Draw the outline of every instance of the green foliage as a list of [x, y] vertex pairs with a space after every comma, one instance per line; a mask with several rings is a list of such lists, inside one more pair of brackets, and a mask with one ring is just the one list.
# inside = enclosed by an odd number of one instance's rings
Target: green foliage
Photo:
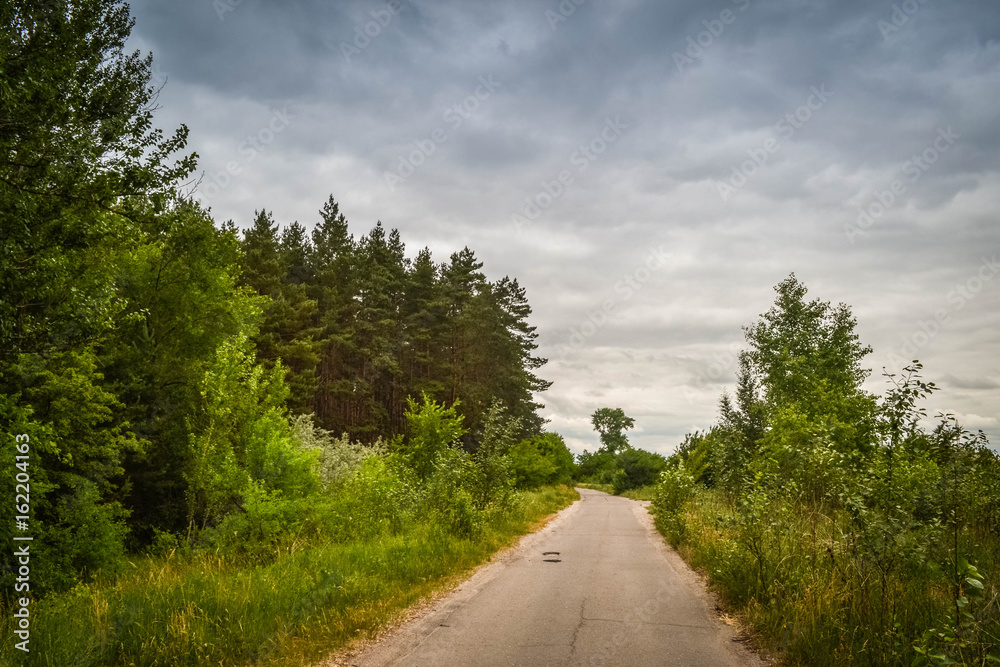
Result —
[[[512, 415], [522, 420], [520, 438], [538, 434], [542, 424], [532, 395], [550, 386], [534, 374], [546, 361], [534, 356], [536, 332], [526, 321], [531, 313], [524, 289], [508, 277], [489, 283], [475, 254], [468, 247], [452, 255], [449, 262], [437, 265], [426, 247], [410, 260], [398, 230], [386, 230], [380, 222], [357, 241], [348, 233], [348, 222], [331, 196], [320, 212], [321, 219], [309, 240], [297, 222], [280, 231], [269, 214], [261, 212], [245, 239], [244, 281], [271, 299], [257, 344], [261, 357], [270, 362], [280, 358], [289, 371], [293, 411], [315, 413], [319, 426], [369, 442], [405, 432], [406, 397], [427, 396], [454, 405], [472, 434], [479, 432], [493, 399], [502, 400]], [[470, 437], [463, 444], [472, 450]]]
[[[522, 494], [510, 513], [486, 515], [473, 540], [458, 536], [438, 525], [438, 517], [416, 516], [392, 534], [365, 526], [373, 516], [340, 514], [362, 506], [335, 499], [316, 515], [336, 513], [339, 518], [327, 524], [340, 532], [309, 532], [303, 521], [295, 533], [276, 534], [273, 528], [305, 510], [289, 508], [285, 519], [269, 500], [241, 517], [232, 517], [230, 527], [252, 538], [244, 547], [219, 533], [219, 540], [229, 539], [244, 555], [221, 557], [210, 551], [135, 557], [125, 573], [113, 582], [94, 582], [38, 601], [32, 609], [32, 651], [25, 655], [7, 641], [0, 645], [0, 664], [39, 666], [137, 664], [188, 665], [313, 665], [356, 639], [374, 637], [411, 605], [447, 589], [547, 516], [579, 498], [572, 489], [551, 487]], [[363, 486], [371, 481], [373, 497], [379, 497], [393, 475], [374, 459], [351, 493], [367, 494]], [[13, 637], [14, 619], [6, 612], [0, 620], [0, 632]], [[336, 498], [351, 502], [347, 491]]]
[[660, 474], [651, 508], [656, 520], [657, 527], [665, 534], [672, 545], [676, 546], [684, 536], [683, 531], [685, 524], [680, 516], [685, 504], [694, 497], [697, 487], [697, 481], [685, 467], [674, 462], [667, 464]]
[[[216, 522], [240, 501], [240, 497], [254, 481], [266, 482], [268, 473], [280, 472], [281, 465], [268, 469], [266, 448], [272, 446], [267, 437], [290, 435], [291, 428], [286, 422], [282, 425], [276, 417], [286, 393], [280, 369], [269, 371], [255, 364], [252, 349], [247, 338], [242, 336], [220, 345], [213, 364], [206, 371], [200, 384], [201, 403], [195, 417], [191, 422], [191, 459], [185, 473], [187, 485], [188, 534], [197, 527]], [[275, 446], [279, 451], [288, 447], [291, 437]], [[271, 480], [278, 487], [284, 480]]]
[[0, 227], [3, 231], [0, 254], [0, 358], [5, 364], [20, 353], [39, 354], [89, 343], [108, 331], [122, 306], [112, 282], [120, 252], [133, 244], [141, 231], [138, 222], [169, 202], [176, 182], [194, 170], [193, 155], [168, 164], [171, 155], [184, 148], [188, 131], [183, 127], [168, 139], [151, 127], [155, 90], [150, 84], [152, 60], [123, 50], [132, 25], [127, 5], [117, 0], [95, 0], [74, 4], [40, 1], [5, 3], [0, 10], [0, 99]]
[[826, 402], [814, 400], [828, 398], [828, 394], [849, 396], [854, 394], [870, 372], [862, 367], [863, 358], [872, 351], [870, 347], [861, 345], [855, 330], [856, 322], [847, 305], [841, 304], [835, 307], [819, 300], [805, 301], [807, 288], [792, 274], [774, 288], [778, 295], [773, 307], [754, 324], [744, 329], [750, 348], [748, 354], [751, 371], [764, 392], [767, 404], [777, 406], [793, 403], [814, 404], [817, 411], [830, 408]]
[[[30, 436], [26, 472], [30, 478], [31, 517], [29, 523], [39, 564], [31, 582], [42, 594], [50, 589], [63, 590], [103, 568], [115, 572], [124, 562], [125, 521], [128, 513], [121, 503], [122, 489], [119, 479], [123, 459], [128, 453], [141, 451], [142, 445], [117, 413], [122, 404], [103, 385], [103, 376], [97, 369], [97, 357], [91, 348], [51, 354], [46, 364], [29, 375], [20, 375], [20, 392], [0, 402], [8, 428], [2, 448], [10, 464], [0, 472], [3, 488], [14, 498], [16, 474], [22, 471], [14, 467], [15, 433]], [[38, 360], [30, 355], [21, 355], [17, 363], [6, 366], [12, 376]], [[4, 510], [4, 534], [13, 529], [12, 505]], [[13, 570], [9, 570], [1, 577], [8, 595], [13, 589]]]
[[615, 454], [630, 447], [624, 432], [634, 427], [634, 420], [626, 415], [621, 408], [605, 408], [598, 409], [594, 412], [591, 419], [593, 427], [599, 434], [603, 449]]
[[619, 453], [617, 459], [617, 465], [620, 466], [613, 478], [612, 483], [615, 494], [621, 494], [626, 491], [649, 485], [655, 482], [666, 465], [666, 459], [661, 455], [643, 450], [629, 448]]
[[714, 473], [713, 460], [715, 452], [721, 446], [716, 441], [718, 437], [718, 429], [713, 429], [706, 434], [696, 431], [692, 434], [686, 434], [683, 441], [667, 460], [673, 463], [681, 463], [686, 470], [697, 482], [709, 487], [714, 486]]
[[520, 489], [531, 488], [537, 488], [545, 484], [556, 476], [558, 472], [555, 462], [550, 458], [544, 455], [539, 451], [537, 443], [532, 440], [523, 440], [513, 447], [510, 454], [513, 473], [515, 477], [515, 486]]
[[573, 456], [559, 434], [545, 433], [530, 439], [523, 440], [512, 448], [510, 453], [517, 489], [536, 488], [544, 485], [569, 483], [575, 468]]
[[601, 484], [611, 484], [613, 478], [618, 469], [616, 455], [603, 448], [595, 452], [584, 451], [578, 458], [575, 478], [580, 481]]
[[626, 416], [620, 408], [601, 408], [592, 415], [592, 423], [600, 435], [602, 446], [597, 452], [584, 451], [578, 458], [575, 476], [577, 480], [602, 485], [611, 485], [613, 492], [619, 494], [655, 483], [659, 474], [665, 468], [666, 460], [662, 455], [631, 448], [623, 431], [634, 427], [634, 420]]
[[859, 364], [869, 350], [858, 342], [849, 308], [804, 300], [805, 288], [792, 277], [778, 285], [776, 305], [746, 332], [751, 349], [741, 355], [736, 398], [722, 397], [720, 423], [706, 434], [688, 435], [662, 476], [653, 505], [658, 527], [692, 564], [705, 569], [726, 598], [740, 609], [770, 646], [783, 651], [790, 663], [826, 665], [982, 665], [1000, 660], [1000, 556], [997, 506], [1000, 460], [981, 434], [968, 433], [949, 415], [939, 415], [937, 425], [928, 431], [921, 403], [936, 387], [920, 378], [921, 365], [916, 361], [899, 376], [886, 374], [890, 388], [879, 401], [859, 388], [867, 373]]
[[446, 408], [443, 404], [439, 404], [425, 394], [422, 398], [422, 402], [418, 404], [411, 398], [407, 399], [408, 410], [405, 416], [409, 427], [409, 432], [404, 451], [409, 460], [410, 465], [419, 476], [425, 479], [430, 476], [438, 456], [447, 448], [456, 444], [467, 431], [462, 425], [463, 417], [457, 414], [455, 405]]
[[515, 481], [509, 452], [517, 440], [517, 435], [521, 429], [520, 419], [510, 415], [505, 405], [498, 399], [492, 403], [485, 417], [480, 444], [474, 455], [477, 471], [474, 495], [478, 507], [484, 509], [492, 505], [498, 509], [507, 507], [511, 501]]
[[242, 247], [241, 275], [243, 284], [265, 297], [263, 319], [254, 340], [259, 358], [270, 368], [280, 361], [287, 374], [286, 380], [290, 388], [289, 404], [297, 413], [309, 412], [317, 388], [316, 369], [320, 359], [314, 324], [317, 313], [317, 301], [308, 298], [304, 281], [310, 279], [310, 267], [306, 266], [310, 250], [304, 229], [296, 223], [286, 228], [279, 238], [277, 225], [269, 212], [256, 211], [254, 225], [245, 232]]

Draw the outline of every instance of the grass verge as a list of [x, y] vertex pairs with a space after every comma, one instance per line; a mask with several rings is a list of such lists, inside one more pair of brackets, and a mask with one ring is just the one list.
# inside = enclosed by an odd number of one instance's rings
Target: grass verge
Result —
[[[445, 587], [579, 497], [575, 490], [562, 486], [521, 493], [514, 509], [490, 521], [475, 539], [461, 539], [434, 525], [417, 525], [396, 534], [363, 541], [305, 545], [266, 564], [204, 554], [187, 557], [145, 558], [134, 560], [131, 572], [111, 581], [98, 581], [43, 600], [32, 608], [30, 653], [24, 654], [6, 640], [0, 650], [0, 664], [57, 666], [124, 665], [146, 666], [195, 665], [309, 665], [360, 637], [370, 636], [418, 600]], [[3, 610], [2, 632], [12, 638], [14, 628], [9, 610]]]
[[654, 500], [656, 489], [656, 485], [647, 485], [638, 488], [627, 490], [620, 494], [623, 497], [640, 501], [650, 501]]
[[[856, 520], [843, 510], [825, 512], [777, 500], [738, 510], [719, 491], [700, 489], [674, 511], [660, 511], [655, 514], [657, 528], [690, 566], [705, 573], [728, 607], [746, 623], [760, 646], [778, 656], [781, 664], [838, 667], [856, 665], [1000, 665], [996, 650], [1000, 645], [1000, 592], [995, 575], [1000, 571], [1000, 535], [966, 531], [925, 540], [909, 526], [892, 534], [891, 529], [858, 536]], [[978, 566], [977, 583], [963, 575], [961, 582], [966, 587], [958, 600], [953, 589], [955, 560], [949, 548], [962, 554], [958, 562], [975, 562]]]

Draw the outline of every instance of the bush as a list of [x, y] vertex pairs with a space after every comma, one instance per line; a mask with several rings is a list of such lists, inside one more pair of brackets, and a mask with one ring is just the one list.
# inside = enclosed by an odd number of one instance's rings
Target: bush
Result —
[[612, 481], [615, 494], [620, 494], [626, 491], [651, 484], [656, 481], [659, 474], [666, 466], [666, 459], [661, 455], [640, 449], [626, 449], [618, 454], [617, 461], [620, 468], [615, 474]]
[[546, 433], [527, 440], [523, 440], [512, 448], [510, 452], [516, 487], [522, 489], [532, 489], [551, 484], [567, 484], [571, 480], [575, 466], [572, 454], [559, 434]]
[[523, 440], [512, 448], [510, 454], [516, 487], [520, 489], [535, 489], [547, 483], [558, 474], [555, 462], [542, 454], [533, 440]]
[[405, 416], [408, 426], [408, 437], [404, 442], [404, 451], [413, 470], [423, 479], [429, 477], [434, 467], [437, 455], [459, 440], [468, 431], [462, 425], [463, 417], [456, 412], [457, 401], [450, 407], [446, 408], [443, 404], [438, 404], [424, 393], [421, 404], [417, 404], [411, 397], [407, 399], [408, 409]]
[[675, 464], [667, 465], [660, 475], [659, 480], [651, 506], [657, 527], [666, 534], [672, 545], [676, 546], [684, 534], [684, 523], [681, 511], [685, 503], [695, 496], [697, 485], [692, 475], [683, 466]]
[[298, 530], [305, 512], [302, 503], [282, 498], [280, 493], [268, 491], [258, 482], [247, 488], [241, 509], [227, 515], [218, 525], [202, 531], [200, 538], [201, 545], [223, 553], [246, 556], [262, 562], [269, 562], [278, 556], [282, 543]]
[[346, 433], [339, 438], [334, 437], [332, 433], [315, 425], [312, 414], [295, 416], [291, 421], [293, 434], [301, 449], [318, 452], [318, 472], [320, 483], [324, 489], [344, 482], [363, 462], [369, 456], [386, 453], [387, 448], [379, 438], [374, 445], [366, 445], [359, 443], [352, 443]]
[[584, 451], [578, 458], [576, 472], [576, 479], [582, 482], [600, 484], [611, 484], [614, 476], [617, 471], [617, 456], [606, 450], [602, 449], [595, 452]]

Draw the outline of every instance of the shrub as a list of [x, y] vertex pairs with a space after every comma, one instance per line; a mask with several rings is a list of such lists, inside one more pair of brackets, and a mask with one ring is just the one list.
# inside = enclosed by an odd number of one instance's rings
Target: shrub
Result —
[[657, 526], [663, 532], [675, 547], [683, 536], [684, 530], [684, 522], [681, 511], [685, 503], [694, 497], [698, 485], [691, 474], [683, 467], [675, 463], [666, 466], [660, 474], [659, 481], [651, 506], [651, 510], [654, 515]]
[[550, 482], [558, 473], [555, 462], [541, 453], [538, 448], [537, 443], [533, 440], [523, 440], [511, 449], [510, 456], [516, 487], [520, 489], [534, 489]]
[[412, 398], [407, 398], [408, 409], [405, 416], [408, 426], [408, 438], [404, 441], [403, 448], [411, 467], [421, 478], [426, 479], [432, 472], [438, 453], [456, 442], [467, 430], [462, 425], [463, 417], [456, 412], [457, 401], [450, 407], [446, 408], [443, 404], [438, 404], [424, 393], [421, 404], [417, 404]]
[[575, 467], [572, 454], [559, 434], [545, 433], [527, 440], [523, 440], [511, 448], [510, 455], [517, 488], [535, 488], [549, 484], [567, 484], [571, 480]]
[[654, 483], [660, 472], [666, 467], [666, 459], [661, 455], [643, 450], [630, 448], [618, 453], [617, 462], [620, 468], [615, 474], [612, 481], [615, 494], [620, 494], [628, 490], [634, 489]]
[[354, 471], [358, 469], [367, 457], [385, 453], [387, 449], [380, 438], [374, 445], [366, 445], [359, 443], [352, 443], [346, 433], [339, 438], [334, 437], [332, 433], [315, 425], [312, 414], [295, 416], [291, 421], [292, 431], [302, 450], [318, 452], [318, 472], [320, 483], [324, 489], [344, 482]]

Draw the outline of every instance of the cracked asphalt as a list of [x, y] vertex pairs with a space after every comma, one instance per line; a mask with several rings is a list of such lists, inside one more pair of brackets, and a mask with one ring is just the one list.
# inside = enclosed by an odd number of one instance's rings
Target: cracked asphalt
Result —
[[645, 507], [638, 502], [581, 488], [581, 500], [559, 514], [551, 523], [472, 577], [435, 607], [347, 663], [360, 666], [434, 667], [580, 665], [664, 665], [711, 666], [761, 665], [760, 660], [743, 646], [733, 628], [720, 621], [699, 579], [656, 533]]

